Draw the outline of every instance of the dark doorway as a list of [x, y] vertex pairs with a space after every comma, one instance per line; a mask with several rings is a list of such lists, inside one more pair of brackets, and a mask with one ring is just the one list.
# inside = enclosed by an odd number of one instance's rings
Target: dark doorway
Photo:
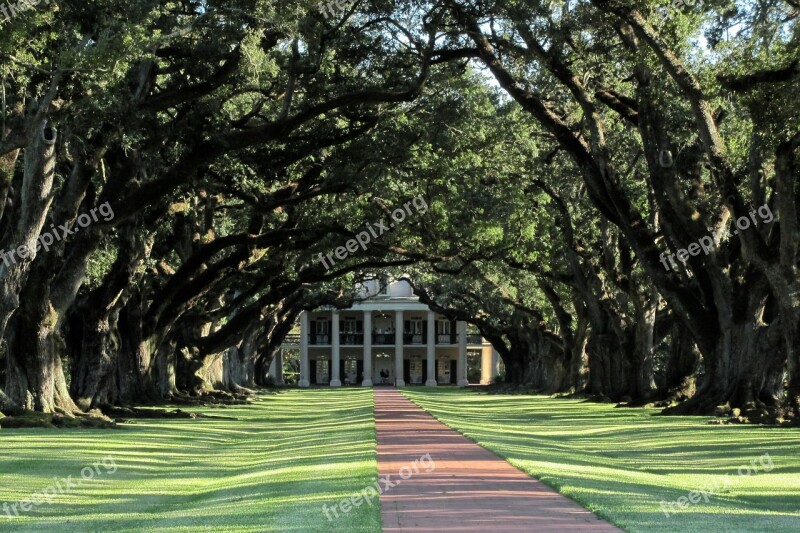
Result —
[[358, 362], [357, 360], [357, 372], [356, 381], [358, 385], [362, 384], [363, 380], [363, 372], [364, 366], [363, 361], [359, 360]]
[[450, 360], [450, 383], [453, 384], [457, 384], [457, 360]]
[[310, 371], [309, 382], [313, 385], [317, 384], [317, 361], [315, 360], [310, 360], [310, 367], [309, 365]]
[[403, 379], [406, 385], [410, 385], [410, 363], [411, 361], [407, 359], [404, 359], [403, 364]]

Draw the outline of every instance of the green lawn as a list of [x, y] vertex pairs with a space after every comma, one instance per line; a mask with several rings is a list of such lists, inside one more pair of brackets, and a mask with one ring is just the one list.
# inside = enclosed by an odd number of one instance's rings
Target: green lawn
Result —
[[[708, 425], [703, 417], [660, 417], [654, 410], [620, 409], [610, 405], [539, 396], [491, 395], [450, 388], [433, 389], [406, 388], [403, 393], [444, 423], [629, 532], [800, 532], [800, 429], [780, 429], [741, 425]], [[696, 503], [685, 502], [685, 510], [677, 504], [668, 518], [660, 507], [660, 501], [673, 502], [699, 489], [725, 486], [724, 474], [729, 474], [728, 487], [715, 494], [691, 494]], [[757, 474], [739, 476], [736, 471], [742, 466], [745, 475], [752, 459], [759, 470]]]
[[0, 505], [16, 503], [52, 486], [55, 491], [61, 478], [80, 479], [83, 467], [94, 478], [53, 498], [52, 504], [42, 503], [12, 519], [0, 508], [0, 531], [41, 531], [270, 532], [326, 532], [331, 531], [380, 532], [379, 504], [363, 504], [329, 523], [322, 510], [323, 503], [329, 507], [372, 483], [377, 474], [372, 389], [331, 389], [284, 392], [262, 396], [252, 405], [205, 409], [200, 412], [239, 418], [239, 421], [211, 419], [181, 420], [138, 420], [119, 430], [48, 430], [38, 429], [0, 430]]

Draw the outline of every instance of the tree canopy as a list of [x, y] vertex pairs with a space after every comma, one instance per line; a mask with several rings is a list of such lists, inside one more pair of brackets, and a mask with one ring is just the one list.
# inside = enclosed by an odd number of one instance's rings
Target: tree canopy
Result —
[[[446, 316], [470, 323], [499, 350], [509, 382], [545, 391], [584, 394], [639, 405], [660, 401], [668, 413], [706, 413], [720, 406], [740, 407], [771, 421], [800, 421], [800, 298], [797, 172], [800, 153], [800, 6], [793, 0], [740, 1], [712, 0], [676, 9], [668, 0], [357, 2], [329, 14], [306, 2], [261, 0], [126, 3], [110, 0], [91, 5], [65, 0], [33, 7], [1, 23], [0, 248], [8, 253], [0, 264], [0, 321], [4, 342], [0, 411], [30, 410], [76, 414], [117, 404], [193, 396], [217, 386], [237, 393], [264, 382], [270, 361], [302, 310], [352, 304], [356, 282], [380, 270], [409, 278], [419, 299]], [[427, 206], [328, 269], [318, 260], [415, 197]], [[221, 384], [206, 374], [213, 361], [229, 367]]]

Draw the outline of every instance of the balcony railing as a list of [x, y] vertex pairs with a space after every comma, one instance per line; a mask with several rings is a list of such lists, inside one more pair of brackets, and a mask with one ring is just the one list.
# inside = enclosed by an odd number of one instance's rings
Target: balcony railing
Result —
[[453, 344], [458, 343], [457, 336], [449, 334], [436, 334], [436, 344]]
[[395, 345], [395, 333], [373, 333], [372, 338], [372, 343], [375, 345]]
[[[359, 345], [363, 345], [364, 333], [340, 333], [340, 345], [348, 346]], [[395, 333], [378, 333], [372, 332], [372, 345], [394, 345], [396, 341], [396, 337]], [[427, 342], [427, 336], [421, 334], [403, 333], [403, 341], [405, 345], [425, 345]], [[331, 345], [331, 336], [328, 334], [320, 334], [308, 333], [309, 345]], [[437, 345], [458, 343], [458, 335], [452, 336], [449, 334], [437, 334], [435, 340]], [[483, 340], [480, 334], [468, 334], [466, 338], [469, 345], [482, 344]], [[300, 340], [300, 334], [288, 334], [283, 341], [284, 344], [299, 344]]]
[[326, 345], [330, 344], [330, 335], [326, 334], [321, 334], [309, 333], [309, 345]]
[[426, 344], [426, 339], [424, 335], [420, 334], [408, 333], [404, 333], [404, 345], [419, 345]]
[[363, 333], [352, 333], [348, 332], [346, 333], [340, 333], [340, 345], [363, 345]]

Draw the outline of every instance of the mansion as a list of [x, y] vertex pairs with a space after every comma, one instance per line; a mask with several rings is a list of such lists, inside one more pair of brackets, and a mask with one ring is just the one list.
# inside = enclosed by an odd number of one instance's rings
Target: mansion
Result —
[[[414, 296], [410, 285], [406, 281], [384, 282], [370, 280], [362, 287], [362, 299], [347, 310], [321, 309], [300, 314], [300, 335], [288, 335], [281, 348], [299, 350], [300, 374], [298, 380], [299, 386], [324, 385], [336, 386], [349, 385], [371, 386], [381, 384], [400, 386], [419, 384], [429, 386], [444, 384], [467, 386], [467, 353], [480, 354], [481, 366], [481, 384], [489, 384], [499, 371], [499, 355], [479, 334], [470, 333], [465, 322], [449, 320], [431, 311]], [[276, 375], [275, 370], [283, 367], [280, 354], [269, 370], [279, 384], [283, 375]]]

